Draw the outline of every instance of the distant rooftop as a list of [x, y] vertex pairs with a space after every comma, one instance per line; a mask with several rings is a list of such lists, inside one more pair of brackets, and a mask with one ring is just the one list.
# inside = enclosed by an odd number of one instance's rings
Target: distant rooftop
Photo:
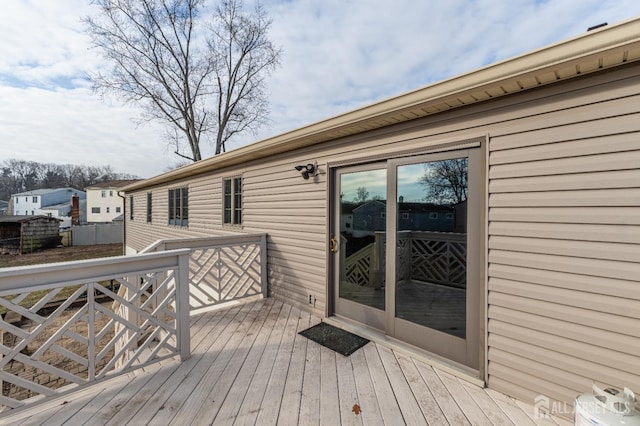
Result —
[[85, 192], [74, 188], [46, 188], [44, 189], [37, 189], [20, 193], [14, 194], [11, 196], [26, 196], [43, 195], [56, 192], [65, 191], [72, 193], [74, 192], [79, 193], [83, 193]]
[[0, 216], [0, 223], [20, 223], [27, 222], [32, 220], [41, 219], [47, 219], [61, 221], [60, 219], [50, 217], [43, 215], [30, 216], [28, 215], [9, 215], [5, 216]]
[[84, 189], [111, 189], [120, 188], [132, 183], [139, 181], [141, 179], [134, 179], [132, 180], [114, 180], [106, 182], [101, 182], [87, 187]]

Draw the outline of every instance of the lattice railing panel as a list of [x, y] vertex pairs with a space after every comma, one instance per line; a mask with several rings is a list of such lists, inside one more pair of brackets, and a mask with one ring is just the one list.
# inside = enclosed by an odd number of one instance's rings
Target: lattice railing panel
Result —
[[355, 253], [345, 259], [346, 280], [351, 283], [363, 286], [369, 286], [370, 284], [371, 271], [373, 260], [375, 244], [373, 243], [364, 247]]
[[[0, 380], [3, 386], [0, 401], [4, 411], [31, 403], [43, 396], [54, 396], [69, 385], [82, 386], [97, 380], [152, 363], [181, 353], [178, 342], [185, 340], [177, 335], [183, 326], [179, 325], [177, 284], [180, 280], [178, 256], [167, 252], [163, 254], [146, 255], [158, 261], [149, 263], [144, 256], [131, 260], [122, 260], [122, 268], [131, 271], [139, 262], [139, 270], [125, 274], [115, 273], [120, 267], [116, 261], [105, 259], [94, 261], [88, 266], [80, 262], [54, 265], [40, 265], [31, 273], [23, 268], [8, 268], [0, 273], [3, 285], [0, 294]], [[174, 264], [169, 267], [157, 267], [162, 262]]]
[[405, 255], [410, 257], [403, 262], [403, 266], [411, 268], [409, 276], [413, 280], [423, 281], [463, 288], [466, 286], [466, 240], [460, 240], [459, 234], [454, 234], [449, 237], [442, 232], [436, 240], [434, 237], [413, 235], [410, 239], [410, 252]]
[[255, 243], [220, 246], [193, 250], [190, 259], [190, 303], [191, 309], [202, 308], [261, 294], [262, 290], [262, 270], [261, 247], [260, 242]]

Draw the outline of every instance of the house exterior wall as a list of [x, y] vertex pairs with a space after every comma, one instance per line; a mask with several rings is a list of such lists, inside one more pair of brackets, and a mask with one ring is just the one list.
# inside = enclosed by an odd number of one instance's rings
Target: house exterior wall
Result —
[[[225, 230], [221, 223], [221, 178], [243, 174], [243, 232], [268, 232], [269, 283], [272, 296], [320, 315], [327, 314], [329, 189], [328, 167], [390, 157], [402, 152], [436, 150], [452, 143], [488, 135], [486, 187], [487, 219], [482, 230], [488, 250], [477, 255], [486, 257], [485, 306], [487, 320], [486, 379], [488, 386], [532, 403], [538, 394], [571, 403], [578, 393], [589, 392], [593, 380], [617, 387], [640, 388], [640, 242], [640, 65], [631, 65], [464, 108], [252, 162], [245, 165], [133, 193], [136, 212], [133, 222], [127, 219], [125, 243], [129, 251], [139, 251], [157, 239], [209, 235]], [[167, 226], [167, 189], [187, 185], [189, 189], [189, 228]], [[321, 172], [314, 180], [304, 181], [292, 166], [316, 159]], [[153, 191], [153, 222], [147, 225], [144, 215], [147, 191]], [[314, 308], [307, 304], [309, 293], [318, 298]]]
[[[82, 200], [86, 196], [84, 192], [69, 188], [62, 188], [54, 191], [42, 193], [39, 191], [28, 192], [13, 195], [14, 215], [46, 215], [52, 211], [45, 207], [54, 206], [61, 204], [70, 203], [72, 194], [77, 194]], [[61, 218], [68, 212], [68, 209], [56, 217]]]
[[[97, 223], [112, 222], [114, 219], [122, 214], [124, 210], [124, 200], [118, 194], [118, 189], [112, 188], [87, 188], [86, 195], [87, 193], [87, 223]], [[94, 209], [98, 209], [98, 212], [94, 212]]]

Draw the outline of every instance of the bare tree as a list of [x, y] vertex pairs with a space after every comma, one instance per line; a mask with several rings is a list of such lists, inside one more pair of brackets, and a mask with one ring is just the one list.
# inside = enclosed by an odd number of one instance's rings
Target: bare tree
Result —
[[419, 181], [425, 188], [427, 193], [425, 197], [425, 201], [439, 204], [457, 204], [467, 200], [468, 180], [468, 160], [465, 158], [459, 158], [428, 163], [425, 167], [424, 172]]
[[[232, 136], [245, 130], [254, 130], [266, 117], [266, 98], [264, 94], [264, 79], [277, 65], [280, 53], [265, 37], [271, 22], [262, 8], [258, 7], [253, 15], [242, 13], [242, 0], [224, 0], [208, 20], [202, 16], [206, 11], [203, 0], [92, 0], [99, 10], [96, 17], [86, 17], [85, 24], [94, 46], [101, 50], [110, 67], [106, 72], [99, 72], [90, 76], [96, 91], [102, 94], [116, 94], [125, 101], [140, 104], [143, 108], [143, 120], [162, 120], [168, 125], [167, 135], [178, 156], [194, 161], [202, 159], [201, 144], [210, 131], [216, 133], [216, 154], [225, 150], [225, 142]], [[190, 154], [181, 149], [186, 140]]]
[[212, 36], [209, 40], [208, 46], [213, 57], [213, 67], [216, 79], [217, 114], [216, 127], [216, 154], [226, 151], [226, 142], [233, 136], [247, 130], [254, 131], [265, 123], [268, 113], [268, 102], [264, 90], [265, 84], [264, 80], [277, 66], [282, 52], [268, 39], [267, 34], [272, 22], [263, 7], [258, 4], [252, 14], [243, 13], [241, 0], [223, 0], [217, 7], [212, 28]]
[[362, 203], [366, 202], [369, 197], [370, 193], [366, 189], [366, 187], [358, 187], [356, 191], [357, 191], [354, 201], [356, 203]]

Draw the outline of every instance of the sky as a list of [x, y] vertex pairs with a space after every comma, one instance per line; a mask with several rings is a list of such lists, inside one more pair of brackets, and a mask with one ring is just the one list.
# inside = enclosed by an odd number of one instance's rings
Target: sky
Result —
[[[228, 143], [229, 150], [304, 126], [535, 49], [584, 33], [588, 27], [606, 22], [610, 25], [640, 16], [640, 1], [634, 0], [261, 0], [273, 20], [269, 38], [284, 50], [281, 65], [267, 81], [271, 109], [270, 124], [254, 135], [248, 134]], [[61, 164], [110, 165], [114, 171], [146, 178], [162, 173], [181, 161], [163, 139], [163, 125], [159, 123], [139, 124], [140, 110], [135, 104], [122, 105], [117, 99], [103, 99], [93, 93], [85, 76], [105, 65], [98, 52], [90, 47], [81, 19], [95, 11], [88, 0], [3, 0], [3, 18], [0, 22], [0, 160], [15, 159]], [[213, 155], [213, 145], [202, 146], [204, 158]], [[251, 7], [254, 0], [245, 0], [245, 6]]]

